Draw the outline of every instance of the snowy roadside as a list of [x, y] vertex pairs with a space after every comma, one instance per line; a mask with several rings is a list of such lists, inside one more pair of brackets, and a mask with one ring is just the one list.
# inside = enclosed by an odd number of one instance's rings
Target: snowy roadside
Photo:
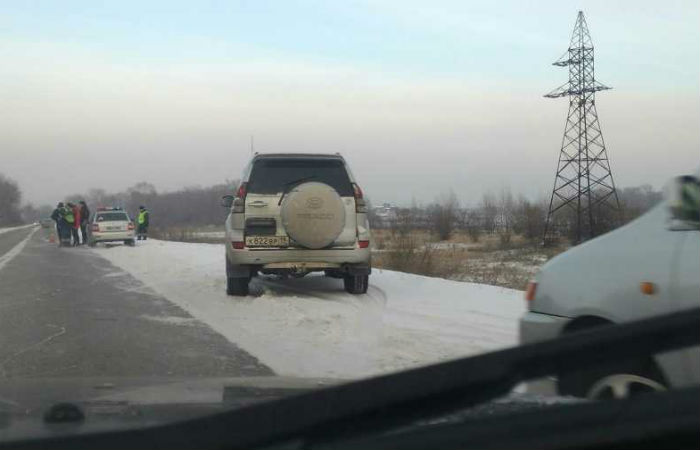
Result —
[[124, 246], [100, 247], [92, 250], [141, 281], [149, 288], [164, 296], [282, 375], [347, 378], [363, 377], [511, 346], [517, 344], [517, 320], [526, 308], [520, 291], [478, 284], [459, 282], [376, 269], [370, 278], [370, 288], [366, 296], [353, 296], [343, 292], [341, 280], [312, 275], [301, 279], [280, 280], [270, 277], [258, 277], [251, 284], [251, 295], [242, 299], [225, 295], [224, 250], [220, 244], [198, 244], [150, 240], [137, 243], [136, 249]]

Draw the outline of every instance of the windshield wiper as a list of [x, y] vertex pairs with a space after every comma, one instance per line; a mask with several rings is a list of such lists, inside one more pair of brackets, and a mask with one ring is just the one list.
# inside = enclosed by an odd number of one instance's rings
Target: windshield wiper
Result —
[[[330, 387], [187, 421], [148, 428], [113, 431], [83, 436], [60, 436], [21, 442], [23, 448], [142, 448], [146, 447], [181, 448], [263, 448], [274, 445], [286, 448], [303, 448], [344, 439], [361, 437], [462, 410], [507, 394], [519, 383], [553, 374], [577, 372], [595, 365], [615, 362], [623, 358], [633, 359], [699, 344], [700, 307], [663, 316], [619, 325], [611, 325], [570, 334], [553, 340], [525, 345], [494, 352]], [[696, 427], [695, 416], [691, 426]]]
[[299, 184], [312, 179], [316, 178], [315, 174], [310, 176], [304, 177], [285, 183], [284, 182], [285, 189], [284, 189], [280, 198], [278, 202], [278, 206], [281, 205], [282, 201], [287, 193], [294, 187]]

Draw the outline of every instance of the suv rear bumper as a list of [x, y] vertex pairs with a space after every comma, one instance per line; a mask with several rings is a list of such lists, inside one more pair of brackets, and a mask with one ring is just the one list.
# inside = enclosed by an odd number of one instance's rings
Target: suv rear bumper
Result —
[[256, 249], [233, 249], [229, 244], [226, 251], [228, 259], [232, 264], [239, 265], [262, 265], [276, 263], [306, 263], [306, 265], [311, 266], [315, 263], [320, 263], [319, 268], [324, 268], [321, 264], [325, 263], [334, 264], [338, 266], [344, 264], [364, 264], [369, 266], [371, 257], [371, 253], [369, 248], [360, 248], [337, 250], [316, 250], [296, 249], [278, 250]]
[[114, 232], [90, 232], [89, 238], [97, 242], [116, 241], [129, 240], [135, 238], [135, 231], [116, 231]]
[[268, 271], [272, 273], [298, 272], [306, 272], [326, 270], [339, 275], [368, 275], [371, 271], [371, 253], [369, 248], [360, 248], [340, 250], [311, 250], [293, 249], [283, 250], [237, 249], [227, 246], [226, 255], [230, 263], [228, 277], [248, 277], [252, 270]]

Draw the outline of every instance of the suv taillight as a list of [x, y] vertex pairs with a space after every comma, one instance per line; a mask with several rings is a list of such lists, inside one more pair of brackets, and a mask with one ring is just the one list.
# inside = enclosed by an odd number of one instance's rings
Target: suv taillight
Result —
[[130, 230], [134, 230], [135, 227], [133, 222], [129, 222], [127, 226], [127, 229]]
[[245, 200], [247, 193], [247, 182], [242, 182], [239, 187], [237, 191], [236, 196], [234, 199], [232, 207], [234, 213], [245, 213]]
[[99, 231], [99, 224], [95, 223], [94, 222], [91, 226], [91, 231]]
[[356, 213], [366, 213], [367, 211], [366, 203], [363, 197], [363, 193], [360, 187], [355, 183], [351, 184], [353, 185], [354, 196], [356, 203]]

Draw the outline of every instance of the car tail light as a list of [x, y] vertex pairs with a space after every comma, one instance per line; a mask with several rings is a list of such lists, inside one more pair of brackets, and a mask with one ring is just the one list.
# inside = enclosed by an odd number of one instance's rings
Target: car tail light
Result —
[[363, 193], [360, 187], [355, 182], [351, 185], [353, 186], [354, 196], [356, 203], [356, 213], [366, 213], [367, 211], [366, 203], [363, 197]]
[[94, 222], [91, 226], [91, 231], [99, 231], [99, 224], [95, 223]]
[[536, 292], [537, 288], [537, 282], [533, 281], [532, 281], [528, 283], [526, 291], [525, 296], [526, 301], [531, 302], [535, 299]]
[[135, 227], [133, 222], [129, 222], [127, 226], [127, 229], [130, 230], [134, 230]]
[[358, 240], [359, 248], [365, 248], [369, 247], [369, 240], [360, 240], [359, 242]]
[[247, 193], [247, 182], [242, 182], [239, 186], [235, 197], [232, 205], [234, 213], [245, 213], [245, 201]]
[[233, 241], [232, 244], [233, 249], [242, 249], [245, 247], [245, 243], [242, 241]]

